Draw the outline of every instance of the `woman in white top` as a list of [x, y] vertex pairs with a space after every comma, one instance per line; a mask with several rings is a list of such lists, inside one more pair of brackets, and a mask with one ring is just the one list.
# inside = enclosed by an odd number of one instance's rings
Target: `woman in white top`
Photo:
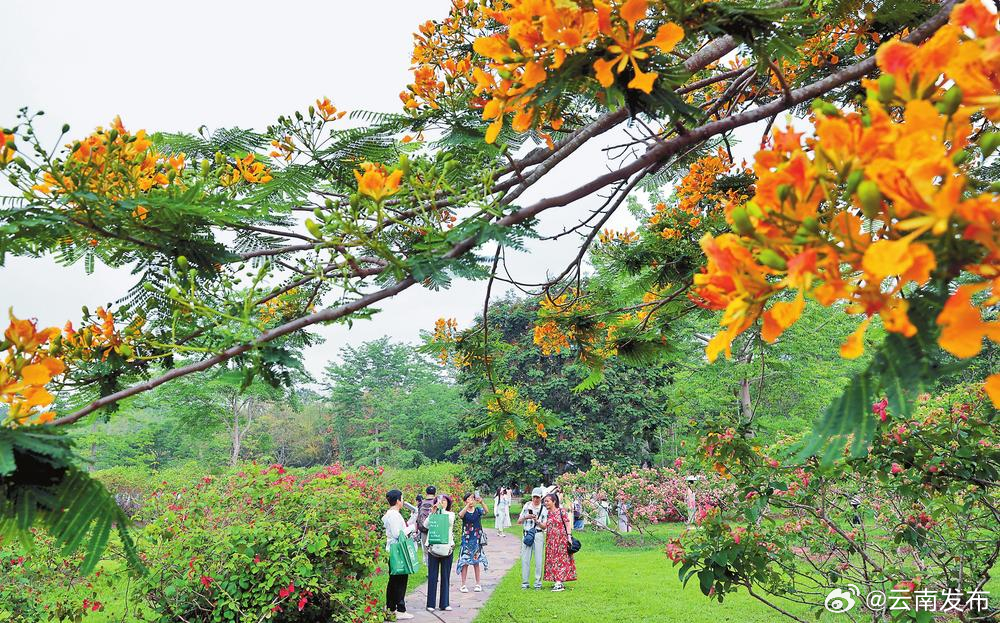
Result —
[[[451, 611], [450, 602], [450, 573], [453, 564], [454, 550], [454, 532], [455, 514], [451, 511], [453, 502], [452, 498], [447, 495], [440, 495], [435, 501], [428, 516], [423, 523], [424, 529], [429, 529], [431, 516], [439, 512], [447, 516], [449, 525], [447, 544], [427, 545], [428, 564], [427, 610], [433, 612], [436, 608], [445, 611]], [[440, 596], [435, 605], [435, 599], [437, 595], [437, 585], [440, 580]]]
[[[386, 534], [386, 549], [389, 550], [390, 546], [401, 538], [407, 537], [414, 531], [414, 526], [407, 524], [400, 512], [403, 507], [401, 491], [395, 489], [388, 492], [386, 496], [389, 507], [382, 519]], [[389, 613], [395, 613], [395, 620], [406, 620], [413, 619], [414, 615], [407, 613], [404, 601], [407, 587], [408, 575], [390, 575], [386, 590], [386, 607]]]
[[511, 527], [510, 513], [511, 497], [510, 489], [502, 487], [497, 490], [494, 500], [495, 528], [498, 535], [502, 537], [506, 536], [504, 530]]

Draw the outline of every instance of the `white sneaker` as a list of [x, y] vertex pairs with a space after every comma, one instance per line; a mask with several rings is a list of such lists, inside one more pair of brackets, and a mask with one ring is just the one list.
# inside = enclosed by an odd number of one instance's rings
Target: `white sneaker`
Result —
[[560, 583], [556, 583], [552, 590], [554, 592], [560, 592], [565, 590], [565, 587]]
[[527, 589], [529, 588], [529, 584], [525, 582], [526, 583], [522, 583], [521, 586], [522, 589]]
[[448, 606], [448, 607], [443, 608], [443, 611], [451, 611], [453, 610], [452, 607]]
[[432, 612], [436, 611], [435, 610], [435, 608], [433, 607], [426, 607], [427, 611]]
[[396, 620], [410, 620], [415, 618], [415, 615], [405, 612], [397, 612], [396, 616]]
[[462, 585], [459, 590], [462, 593], [467, 593], [469, 592], [467, 587], [464, 585]]
[[474, 588], [474, 592], [482, 592], [482, 588], [481, 585], [476, 584]]

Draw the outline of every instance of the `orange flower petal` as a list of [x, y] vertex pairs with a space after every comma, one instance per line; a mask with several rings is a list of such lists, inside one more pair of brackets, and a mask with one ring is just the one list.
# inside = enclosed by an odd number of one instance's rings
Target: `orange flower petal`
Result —
[[985, 389], [993, 404], [996, 408], [1000, 409], [1000, 374], [994, 374], [986, 378]]
[[620, 10], [621, 17], [629, 24], [630, 28], [634, 29], [636, 22], [645, 17], [648, 9], [648, 4], [646, 0], [627, 0], [622, 6]]
[[849, 359], [855, 359], [861, 356], [864, 352], [864, 336], [871, 321], [870, 317], [861, 323], [858, 327], [847, 339], [840, 347], [840, 352], [842, 358]]
[[640, 90], [648, 94], [651, 93], [654, 82], [658, 76], [658, 72], [649, 72], [645, 73], [638, 72], [637, 71], [635, 77], [629, 82], [627, 87]]

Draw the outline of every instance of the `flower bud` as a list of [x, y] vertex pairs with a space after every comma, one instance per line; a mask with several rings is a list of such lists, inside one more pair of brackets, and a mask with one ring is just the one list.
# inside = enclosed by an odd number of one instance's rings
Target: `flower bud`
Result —
[[845, 191], [847, 195], [852, 195], [858, 188], [863, 179], [864, 175], [863, 170], [854, 170], [847, 176]]
[[878, 80], [878, 85], [879, 91], [878, 100], [884, 104], [889, 104], [893, 99], [895, 92], [896, 82], [895, 77], [890, 74], [882, 74]]
[[70, 128], [70, 125], [68, 124], [64, 124], [62, 127], [62, 133], [66, 133], [69, 132]]
[[306, 219], [305, 224], [308, 231], [316, 238], [320, 239], [323, 237], [321, 229], [317, 223], [311, 219]]
[[772, 249], [764, 249], [759, 254], [757, 259], [762, 265], [779, 270], [783, 270], [787, 269], [787, 262], [781, 255]]
[[745, 236], [749, 235], [755, 230], [744, 207], [738, 207], [731, 211], [731, 215], [733, 222], [733, 229], [739, 234]]
[[858, 198], [865, 216], [869, 218], [873, 218], [879, 214], [881, 208], [882, 196], [881, 192], [877, 184], [873, 181], [869, 180], [865, 180], [859, 184], [858, 191]]
[[983, 157], [989, 157], [1000, 145], [1000, 132], [987, 132], [979, 139], [979, 145], [983, 153]]
[[963, 96], [961, 89], [957, 85], [953, 85], [944, 95], [941, 101], [943, 108], [942, 112], [949, 116], [955, 113], [961, 104]]

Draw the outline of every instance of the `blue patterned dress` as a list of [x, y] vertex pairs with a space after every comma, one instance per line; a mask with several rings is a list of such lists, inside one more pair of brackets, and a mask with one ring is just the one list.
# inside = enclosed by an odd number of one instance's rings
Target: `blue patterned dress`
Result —
[[465, 514], [462, 519], [463, 527], [460, 552], [456, 568], [456, 573], [460, 574], [464, 567], [482, 565], [484, 569], [488, 569], [489, 563], [481, 544], [481, 539], [483, 532], [481, 521], [484, 511], [480, 506], [473, 511]]

